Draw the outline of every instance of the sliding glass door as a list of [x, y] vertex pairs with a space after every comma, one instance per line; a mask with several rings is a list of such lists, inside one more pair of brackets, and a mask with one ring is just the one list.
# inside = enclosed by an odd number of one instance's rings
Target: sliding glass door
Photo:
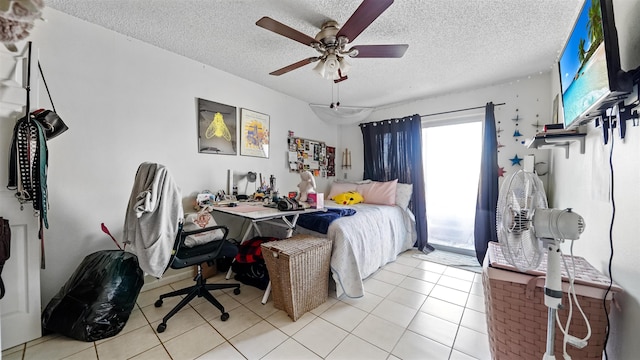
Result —
[[429, 238], [429, 243], [437, 248], [443, 248], [467, 254], [473, 254], [474, 246], [474, 225], [475, 211], [480, 165], [482, 136], [482, 119], [480, 115], [476, 117], [435, 122], [430, 125], [427, 121], [423, 125], [423, 159], [425, 176], [427, 219]]

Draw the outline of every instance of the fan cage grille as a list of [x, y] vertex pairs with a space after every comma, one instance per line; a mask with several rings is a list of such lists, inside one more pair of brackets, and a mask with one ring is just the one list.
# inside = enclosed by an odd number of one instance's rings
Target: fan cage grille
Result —
[[496, 212], [496, 223], [498, 239], [507, 261], [521, 271], [526, 271], [537, 268], [543, 256], [542, 243], [536, 236], [531, 222], [536, 208], [547, 208], [547, 200], [542, 183], [536, 175], [521, 170], [515, 173], [502, 184], [499, 195]]

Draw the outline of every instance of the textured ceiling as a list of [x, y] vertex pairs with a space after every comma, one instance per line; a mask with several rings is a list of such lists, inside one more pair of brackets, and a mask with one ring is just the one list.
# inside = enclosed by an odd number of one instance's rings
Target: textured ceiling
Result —
[[[340, 104], [347, 106], [376, 107], [504, 82], [548, 71], [556, 61], [583, 0], [397, 0], [356, 39], [352, 45], [363, 45], [407, 43], [409, 47], [403, 58], [395, 59], [349, 59], [352, 66], [347, 80], [339, 84]], [[336, 20], [342, 25], [360, 4], [360, 0], [113, 0], [47, 0], [46, 5], [52, 8], [244, 78], [310, 103], [329, 104], [339, 89], [312, 72], [313, 64], [279, 76], [268, 75], [272, 71], [317, 54], [313, 49], [257, 26], [255, 22], [263, 16], [268, 16], [314, 38], [324, 20]]]

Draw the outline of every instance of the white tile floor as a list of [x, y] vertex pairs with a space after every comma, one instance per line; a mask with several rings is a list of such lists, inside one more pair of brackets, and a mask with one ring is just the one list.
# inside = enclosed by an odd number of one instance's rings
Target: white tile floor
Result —
[[[271, 301], [265, 305], [261, 304], [262, 291], [243, 284], [241, 294], [236, 296], [230, 290], [213, 292], [230, 315], [229, 321], [221, 322], [219, 311], [206, 301], [196, 299], [171, 319], [165, 332], [158, 334], [155, 330], [162, 317], [178, 300], [174, 298], [166, 300], [161, 308], [155, 308], [153, 304], [159, 294], [190, 285], [191, 279], [141, 293], [127, 324], [118, 336], [94, 342], [81, 342], [53, 334], [1, 352], [3, 359], [101, 359], [305, 359], [447, 359], [451, 360], [490, 359], [490, 355], [484, 311], [484, 300], [480, 274], [428, 262], [412, 257], [416, 250], [410, 250], [400, 255], [396, 261], [387, 265], [365, 281], [366, 294], [363, 298], [337, 300], [334, 293], [327, 302], [293, 322], [284, 311], [275, 309]], [[224, 281], [221, 274], [208, 282]]]

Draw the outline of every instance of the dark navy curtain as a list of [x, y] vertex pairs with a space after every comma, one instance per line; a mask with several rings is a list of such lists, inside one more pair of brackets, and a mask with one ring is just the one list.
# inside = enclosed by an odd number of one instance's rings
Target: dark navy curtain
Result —
[[480, 174], [476, 207], [474, 235], [475, 235], [475, 244], [476, 256], [480, 264], [482, 264], [490, 241], [497, 242], [496, 221], [496, 209], [498, 197], [498, 175], [497, 144], [496, 129], [494, 111], [494, 104], [490, 101], [486, 106], [485, 117], [483, 125], [483, 137]]
[[416, 228], [418, 237], [415, 245], [421, 250], [434, 250], [428, 243], [427, 221], [425, 199], [425, 185], [422, 158], [422, 135], [421, 118], [418, 114], [400, 119], [393, 119], [368, 123], [360, 125], [363, 136], [364, 148], [364, 179], [370, 179], [376, 181], [390, 181], [396, 179], [401, 183], [413, 184], [413, 192], [410, 204], [410, 208], [416, 218]]

